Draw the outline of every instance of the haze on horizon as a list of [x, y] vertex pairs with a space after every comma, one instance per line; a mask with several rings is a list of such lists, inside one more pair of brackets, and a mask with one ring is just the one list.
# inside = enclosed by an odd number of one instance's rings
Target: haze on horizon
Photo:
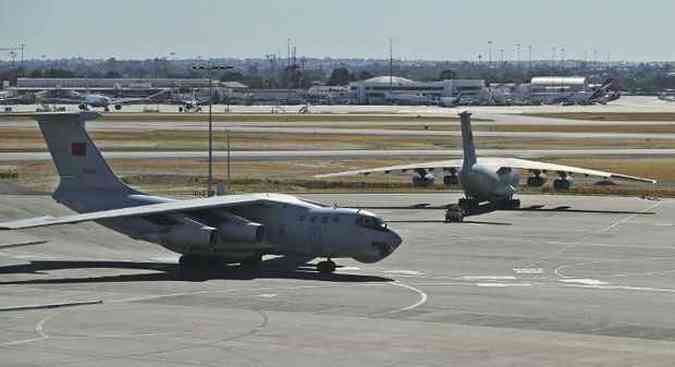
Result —
[[[240, 2], [204, 0], [177, 3], [157, 0], [86, 0], [55, 1], [45, 0], [0, 1], [0, 47], [12, 47], [21, 41], [26, 43], [25, 58], [52, 58], [72, 57], [128, 59], [166, 57], [175, 52], [175, 58], [212, 57], [263, 57], [267, 54], [279, 53], [285, 58], [288, 38], [297, 46], [298, 56], [346, 58], [388, 58], [388, 39], [393, 37], [395, 58], [407, 59], [448, 60], [475, 60], [479, 54], [488, 59], [488, 41], [493, 41], [493, 60], [499, 59], [501, 47], [507, 60], [515, 59], [516, 44], [521, 43], [520, 60], [528, 59], [528, 46], [532, 44], [534, 59], [550, 59], [556, 46], [556, 57], [561, 58], [560, 48], [565, 48], [565, 59], [593, 58], [595, 49], [598, 60], [605, 61], [609, 53], [613, 61], [675, 61], [675, 49], [669, 47], [670, 33], [666, 30], [675, 11], [675, 1], [651, 0], [646, 2], [597, 0], [540, 1], [530, 0], [503, 2], [480, 0], [357, 1], [353, 0], [329, 1], [290, 0], [280, 2], [253, 0]], [[9, 60], [7, 53], [0, 52], [0, 60]]]

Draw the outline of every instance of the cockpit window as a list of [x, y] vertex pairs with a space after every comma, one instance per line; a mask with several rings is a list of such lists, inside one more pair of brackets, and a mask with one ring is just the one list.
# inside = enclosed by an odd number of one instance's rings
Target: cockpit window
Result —
[[388, 228], [381, 218], [372, 216], [359, 216], [356, 220], [356, 224], [362, 227], [371, 229], [375, 230], [384, 231]]

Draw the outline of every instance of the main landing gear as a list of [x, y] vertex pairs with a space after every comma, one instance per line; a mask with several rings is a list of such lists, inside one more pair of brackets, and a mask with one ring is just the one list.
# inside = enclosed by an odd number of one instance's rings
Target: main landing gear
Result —
[[470, 213], [479, 206], [480, 202], [475, 199], [471, 198], [460, 198], [457, 205], [450, 205], [447, 210], [445, 216], [445, 223], [459, 223], [463, 222], [465, 216]]
[[336, 263], [331, 260], [332, 259], [327, 259], [327, 260], [319, 262], [316, 266], [319, 273], [325, 274], [329, 274], [333, 273], [336, 269]]
[[447, 209], [445, 216], [445, 222], [448, 223], [459, 223], [463, 222], [464, 218], [464, 211], [458, 206], [454, 205]]
[[[473, 214], [478, 214], [488, 212], [490, 211], [490, 207], [481, 208], [479, 200], [472, 198], [460, 198], [457, 205], [450, 205], [445, 214], [445, 223], [459, 223], [464, 221], [464, 217]], [[514, 209], [521, 207], [521, 203], [519, 199], [507, 199], [499, 201], [493, 202], [491, 204], [492, 209], [499, 209], [503, 210]]]

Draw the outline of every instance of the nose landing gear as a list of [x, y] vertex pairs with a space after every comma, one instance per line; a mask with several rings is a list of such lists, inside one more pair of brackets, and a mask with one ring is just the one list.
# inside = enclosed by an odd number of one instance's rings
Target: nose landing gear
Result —
[[463, 222], [464, 218], [464, 211], [461, 207], [452, 205], [454, 206], [447, 209], [445, 216], [445, 222], [448, 223], [459, 223]]

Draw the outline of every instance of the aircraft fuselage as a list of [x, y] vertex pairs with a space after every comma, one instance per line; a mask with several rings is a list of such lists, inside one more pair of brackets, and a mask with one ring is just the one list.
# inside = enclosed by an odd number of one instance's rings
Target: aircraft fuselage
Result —
[[517, 190], [520, 178], [519, 171], [508, 168], [501, 168], [497, 170], [493, 167], [483, 166], [479, 162], [470, 167], [461, 169], [457, 175], [467, 198], [472, 198], [481, 202], [485, 201], [496, 202], [506, 200], [510, 200]]
[[[387, 228], [380, 218], [369, 212], [346, 208], [324, 207], [294, 199], [277, 202], [271, 200], [262, 204], [224, 210], [220, 213], [195, 211], [192, 215], [178, 214], [168, 214], [129, 219], [123, 218], [100, 220], [100, 224], [133, 238], [158, 244], [172, 251], [182, 254], [214, 255], [235, 261], [262, 254], [283, 255], [291, 254], [308, 257], [351, 258], [364, 263], [374, 263], [390, 255], [401, 244], [401, 238], [393, 231]], [[173, 201], [172, 199], [142, 195], [107, 195], [99, 193], [81, 193], [73, 194], [56, 192], [55, 198], [61, 203], [78, 212], [87, 212], [161, 203]], [[233, 216], [260, 226], [259, 237], [247, 240], [233, 239], [232, 234], [221, 225]], [[212, 233], [217, 233], [216, 237], [208, 237]], [[201, 241], [201, 235], [207, 236]]]

